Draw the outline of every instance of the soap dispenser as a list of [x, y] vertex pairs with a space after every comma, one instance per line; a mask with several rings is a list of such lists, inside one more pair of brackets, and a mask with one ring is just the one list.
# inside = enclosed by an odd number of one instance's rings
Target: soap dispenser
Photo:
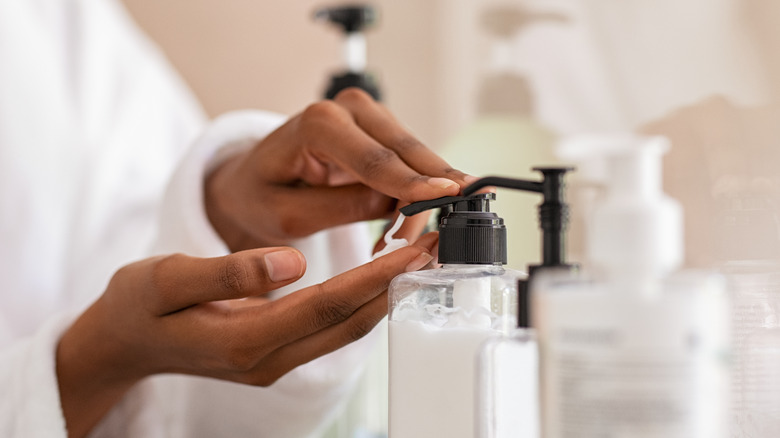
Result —
[[474, 407], [476, 438], [539, 438], [538, 361], [538, 348], [534, 330], [529, 326], [531, 321], [529, 286], [541, 272], [567, 273], [576, 271], [579, 267], [566, 261], [566, 237], [569, 219], [569, 205], [566, 201], [565, 175], [573, 168], [534, 168], [545, 176], [540, 182], [491, 177], [481, 179], [464, 190], [465, 196], [486, 186], [501, 187], [541, 194], [544, 201], [538, 205], [538, 217], [542, 244], [541, 263], [528, 265], [528, 276], [518, 281], [518, 301], [517, 326], [502, 336], [489, 338], [480, 348], [477, 359], [477, 389]]
[[517, 280], [523, 273], [505, 268], [506, 258], [506, 228], [501, 218], [490, 210], [490, 202], [496, 198], [494, 193], [486, 193], [463, 197], [449, 197], [415, 203], [403, 208], [402, 213], [408, 216], [433, 208], [443, 208], [439, 229], [439, 268], [400, 275], [393, 280], [389, 289], [389, 434], [393, 438], [442, 437], [473, 437], [474, 362], [477, 350], [484, 339], [501, 333], [515, 322]]
[[683, 259], [682, 210], [678, 203], [664, 194], [661, 188], [661, 158], [669, 144], [661, 137], [644, 138], [627, 135], [602, 138], [600, 151], [608, 170], [606, 193], [595, 202], [589, 224], [584, 268], [576, 273], [541, 272], [531, 283], [531, 322], [538, 339], [540, 362], [541, 431], [544, 438], [719, 438], [727, 435], [729, 324], [728, 307], [723, 278], [708, 272], [679, 271]]
[[314, 16], [315, 20], [323, 20], [338, 26], [344, 35], [343, 51], [346, 70], [332, 75], [325, 93], [325, 99], [331, 99], [344, 89], [352, 87], [360, 88], [372, 96], [377, 101], [381, 100], [381, 93], [378, 82], [372, 74], [366, 71], [367, 56], [365, 30], [374, 26], [377, 20], [377, 11], [375, 7], [367, 4], [357, 4], [344, 6], [322, 8], [317, 10]]
[[394, 279], [389, 288], [389, 394], [390, 398], [389, 429], [391, 438], [411, 438], [424, 437], [473, 438], [475, 431], [474, 405], [477, 395], [476, 365], [483, 343], [493, 337], [511, 335], [517, 326], [519, 314], [526, 313], [527, 303], [518, 302], [518, 284], [526, 274], [505, 267], [507, 255], [507, 231], [502, 219], [490, 210], [490, 203], [497, 196], [493, 193], [473, 193], [485, 186], [509, 187], [543, 194], [548, 202], [542, 204], [542, 221], [548, 231], [543, 243], [551, 250], [544, 253], [557, 257], [563, 247], [556, 230], [565, 214], [565, 206], [556, 201], [560, 198], [563, 176], [569, 169], [539, 169], [544, 175], [544, 181], [530, 181], [496, 177], [482, 178], [464, 190], [464, 196], [443, 198], [415, 203], [401, 209], [406, 217], [433, 208], [442, 208], [439, 228], [440, 236], [438, 257], [441, 268], [402, 274]]

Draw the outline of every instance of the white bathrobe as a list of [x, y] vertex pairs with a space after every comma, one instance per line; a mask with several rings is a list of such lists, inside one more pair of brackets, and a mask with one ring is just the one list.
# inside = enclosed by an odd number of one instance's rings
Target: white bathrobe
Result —
[[[66, 437], [56, 380], [54, 354], [58, 338], [78, 314], [100, 295], [116, 268], [154, 253], [183, 252], [198, 256], [218, 256], [228, 251], [210, 226], [203, 211], [201, 187], [204, 174], [222, 155], [250, 146], [284, 121], [281, 116], [252, 110], [226, 115], [207, 126], [203, 111], [157, 49], [141, 34], [116, 0], [1, 0], [0, 5], [0, 437]], [[93, 436], [182, 437], [284, 437], [314, 436], [332, 417], [358, 375], [371, 339], [366, 339], [296, 369], [269, 388], [256, 388], [184, 376], [158, 376], [137, 385], [94, 431]], [[308, 258], [308, 274], [289, 291], [319, 281], [367, 261], [371, 243], [353, 226], [320, 233], [296, 243]]]

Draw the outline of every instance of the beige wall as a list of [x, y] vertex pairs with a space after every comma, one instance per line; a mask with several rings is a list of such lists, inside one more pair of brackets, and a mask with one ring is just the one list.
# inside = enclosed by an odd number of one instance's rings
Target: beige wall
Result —
[[[275, 1], [234, 0], [123, 0], [140, 24], [163, 49], [199, 97], [210, 115], [215, 115], [235, 108], [262, 108], [289, 114], [299, 111], [322, 95], [329, 74], [341, 66], [341, 35], [330, 25], [311, 21], [312, 14], [316, 7], [335, 3], [311, 0]], [[376, 2], [382, 13], [379, 26], [368, 33], [369, 69], [379, 73], [388, 106], [421, 138], [436, 143], [443, 135], [435, 106], [438, 80], [434, 34], [439, 24], [434, 18], [438, 1], [384, 0]]]
[[[675, 141], [669, 159], [686, 168], [704, 169], [720, 155], [741, 151], [738, 155], [751, 163], [749, 169], [763, 169], [763, 163], [774, 163], [777, 138], [775, 110], [780, 107], [779, 2], [731, 0], [649, 0], [645, 2], [542, 0], [374, 0], [381, 12], [380, 26], [368, 34], [369, 68], [380, 73], [388, 107], [422, 139], [437, 150], [474, 117], [476, 89], [488, 68], [488, 39], [479, 25], [480, 11], [500, 3], [561, 14], [564, 22], [534, 25], [513, 38], [512, 64], [529, 78], [538, 106], [535, 116], [559, 134], [628, 130], [651, 126], [653, 132], [670, 136]], [[311, 22], [315, 6], [340, 3], [311, 0], [270, 1], [250, 0], [124, 0], [139, 22], [162, 47], [213, 116], [231, 109], [253, 107], [293, 114], [321, 96], [330, 73], [340, 65], [341, 35], [327, 24]], [[705, 229], [713, 208], [691, 200], [710, 199], [718, 186], [736, 172], [715, 172], [699, 176], [677, 171], [680, 180], [668, 185], [669, 192], [684, 201], [690, 237]], [[499, 157], [524, 169], [533, 165], [524, 154], [528, 145], [519, 140], [516, 153]], [[769, 171], [752, 170], [738, 177], [752, 181], [759, 177], [777, 179], [776, 190], [780, 194], [780, 177], [773, 168]], [[491, 146], [487, 135], [474, 143], [477, 162]], [[689, 253], [711, 250], [689, 237]], [[694, 182], [699, 192], [688, 193]], [[701, 131], [702, 135], [676, 135]]]

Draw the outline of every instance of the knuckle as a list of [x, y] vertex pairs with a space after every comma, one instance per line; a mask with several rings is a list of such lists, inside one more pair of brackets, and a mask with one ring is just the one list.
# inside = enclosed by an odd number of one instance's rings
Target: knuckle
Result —
[[363, 169], [365, 175], [375, 175], [379, 173], [384, 169], [385, 169], [388, 163], [398, 158], [398, 154], [390, 149], [385, 148], [381, 148], [369, 151], [364, 154], [361, 162]]
[[341, 117], [343, 110], [335, 102], [328, 100], [324, 100], [309, 105], [301, 114], [301, 122], [305, 124], [318, 123], [326, 122], [335, 118]]
[[421, 149], [426, 149], [422, 142], [411, 136], [405, 135], [396, 139], [393, 143], [395, 149], [399, 154], [411, 153], [415, 152]]
[[187, 256], [177, 253], [160, 257], [152, 264], [151, 269], [150, 278], [153, 286], [157, 288], [164, 287], [170, 282], [170, 272], [177, 272], [175, 266], [179, 264], [179, 262], [187, 257]]
[[[147, 301], [151, 309], [157, 310], [165, 308], [167, 303], [169, 303], [178, 292], [174, 286], [174, 281], [171, 274], [179, 271], [176, 267], [187, 256], [177, 253], [160, 257], [151, 264], [148, 277], [150, 294]], [[125, 272], [129, 272], [134, 268], [131, 264]]]
[[278, 192], [267, 194], [267, 203], [278, 207], [273, 215], [267, 215], [263, 218], [265, 231], [272, 239], [269, 246], [283, 245], [289, 243], [290, 238], [301, 237], [300, 232], [300, 225], [305, 219], [300, 218], [300, 206], [289, 204], [289, 192]]
[[271, 372], [264, 370], [263, 371], [254, 373], [244, 373], [239, 380], [240, 383], [247, 385], [258, 387], [268, 387], [272, 385], [282, 377], [285, 373], [277, 372]]
[[443, 169], [444, 174], [451, 179], [454, 178], [461, 178], [465, 177], [465, 174], [461, 171], [457, 169], [450, 167], [446, 167], [448, 168]]
[[112, 277], [112, 281], [121, 282], [126, 278], [130, 278], [134, 275], [132, 274], [137, 268], [139, 262], [123, 266], [116, 270]]
[[364, 318], [353, 318], [346, 323], [344, 335], [345, 341], [348, 343], [354, 342], [364, 337], [374, 328], [376, 324], [374, 321]]
[[290, 214], [285, 217], [285, 220], [281, 221], [277, 224], [278, 232], [276, 233], [286, 241], [290, 239], [305, 237], [307, 233], [306, 225], [307, 221], [306, 218], [302, 218], [293, 214]]
[[[313, 304], [314, 308], [315, 322], [317, 326], [324, 327], [334, 325], [342, 322], [346, 320], [353, 314], [355, 306], [346, 300], [333, 297], [319, 291]], [[323, 285], [318, 288], [324, 289]]]
[[364, 199], [362, 202], [355, 202], [349, 203], [344, 205], [343, 210], [345, 217], [352, 218], [361, 219], [370, 218], [374, 216], [374, 203]]
[[253, 377], [253, 382], [251, 383], [255, 386], [264, 387], [268, 387], [272, 385], [278, 381], [282, 377], [287, 373], [280, 370], [274, 371], [264, 370], [264, 371]]
[[221, 266], [215, 279], [219, 287], [235, 295], [242, 295], [242, 292], [246, 290], [251, 283], [252, 277], [251, 271], [244, 260], [226, 258]]
[[370, 103], [374, 102], [373, 98], [365, 91], [359, 88], [355, 87], [351, 87], [343, 90], [338, 93], [333, 99], [337, 102], [351, 103], [358, 104]]
[[256, 353], [245, 347], [235, 342], [229, 342], [224, 345], [221, 362], [223, 367], [231, 372], [238, 373], [248, 373], [254, 369], [258, 362], [258, 357]]

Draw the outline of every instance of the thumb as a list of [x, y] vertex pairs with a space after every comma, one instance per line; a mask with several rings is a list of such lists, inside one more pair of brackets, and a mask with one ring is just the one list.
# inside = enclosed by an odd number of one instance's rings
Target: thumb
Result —
[[155, 312], [161, 315], [170, 313], [205, 302], [234, 299], [263, 294], [293, 282], [301, 277], [307, 268], [304, 256], [297, 250], [287, 247], [272, 247], [242, 251], [217, 258], [199, 258], [178, 254], [148, 260], [135, 274], [147, 276], [147, 281], [152, 283], [149, 288], [154, 294]]

